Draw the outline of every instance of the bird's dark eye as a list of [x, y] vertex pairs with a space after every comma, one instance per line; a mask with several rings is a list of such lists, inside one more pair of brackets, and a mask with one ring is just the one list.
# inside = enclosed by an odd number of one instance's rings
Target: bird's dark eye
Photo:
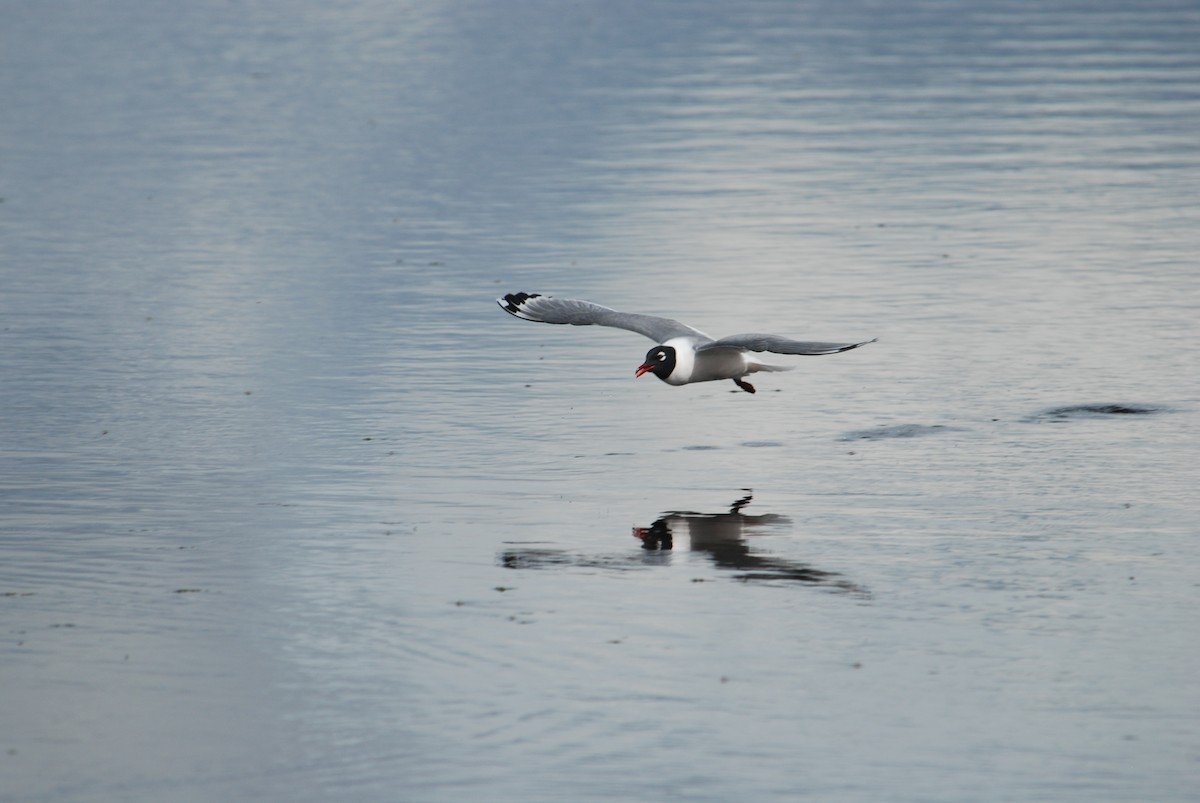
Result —
[[665, 361], [666, 357], [666, 354], [662, 352], [661, 351], [658, 355], [658, 360], [661, 361]]

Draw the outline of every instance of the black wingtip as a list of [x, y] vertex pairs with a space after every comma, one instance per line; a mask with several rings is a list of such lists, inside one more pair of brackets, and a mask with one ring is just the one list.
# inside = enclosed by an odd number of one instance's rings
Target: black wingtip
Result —
[[850, 345], [847, 346], [841, 349], [839, 349], [839, 353], [842, 352], [855, 349], [878, 341], [878, 338], [873, 338], [873, 339]]
[[508, 313], [514, 315], [519, 315], [522, 306], [531, 299], [538, 298], [542, 294], [534, 293], [517, 292], [519, 293], [510, 293], [497, 300], [497, 304]]

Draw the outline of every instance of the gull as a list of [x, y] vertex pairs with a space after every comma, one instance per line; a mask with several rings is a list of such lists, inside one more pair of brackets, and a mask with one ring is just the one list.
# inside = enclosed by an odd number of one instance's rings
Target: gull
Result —
[[715, 339], [692, 327], [671, 319], [650, 315], [621, 312], [588, 301], [553, 297], [537, 293], [516, 292], [507, 294], [496, 301], [505, 312], [522, 319], [541, 323], [604, 326], [632, 331], [647, 337], [658, 344], [647, 352], [644, 362], [635, 370], [635, 378], [650, 372], [669, 385], [679, 386], [699, 382], [730, 379], [743, 391], [754, 394], [757, 389], [743, 378], [751, 373], [787, 371], [794, 367], [766, 364], [752, 354], [766, 352], [788, 355], [824, 355], [847, 351], [874, 342], [878, 339], [852, 343], [797, 341], [773, 334], [745, 333]]

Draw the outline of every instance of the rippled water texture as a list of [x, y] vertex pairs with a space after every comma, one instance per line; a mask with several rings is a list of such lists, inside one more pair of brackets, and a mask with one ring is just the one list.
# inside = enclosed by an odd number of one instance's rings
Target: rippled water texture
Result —
[[[1194, 2], [510, 3], [70, 4], [50, 0], [0, 9], [0, 799], [48, 801], [329, 800], [1194, 800], [1200, 760], [1198, 413], [1200, 409], [1200, 14]], [[789, 358], [796, 371], [757, 375], [755, 396], [722, 382], [676, 388], [633, 373], [652, 343], [628, 332], [532, 324], [502, 314], [493, 299], [513, 291], [549, 293], [678, 318], [716, 336], [757, 330], [813, 340], [880, 340], [842, 355]]]

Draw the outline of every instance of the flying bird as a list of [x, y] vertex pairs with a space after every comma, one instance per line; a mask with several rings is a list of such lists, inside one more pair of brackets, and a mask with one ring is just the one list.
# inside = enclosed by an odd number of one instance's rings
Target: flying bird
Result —
[[715, 339], [692, 327], [671, 319], [648, 315], [621, 312], [584, 300], [562, 299], [535, 293], [509, 293], [496, 301], [499, 306], [513, 316], [531, 321], [555, 324], [598, 325], [628, 330], [648, 337], [658, 345], [648, 351], [644, 361], [635, 371], [636, 378], [650, 372], [668, 384], [677, 386], [698, 382], [731, 379], [743, 392], [756, 393], [755, 387], [743, 378], [751, 373], [787, 371], [793, 367], [763, 363], [750, 352], [767, 352], [791, 355], [819, 355], [843, 352], [871, 343], [877, 339], [854, 343], [837, 343], [797, 341], [771, 334], [747, 333]]

